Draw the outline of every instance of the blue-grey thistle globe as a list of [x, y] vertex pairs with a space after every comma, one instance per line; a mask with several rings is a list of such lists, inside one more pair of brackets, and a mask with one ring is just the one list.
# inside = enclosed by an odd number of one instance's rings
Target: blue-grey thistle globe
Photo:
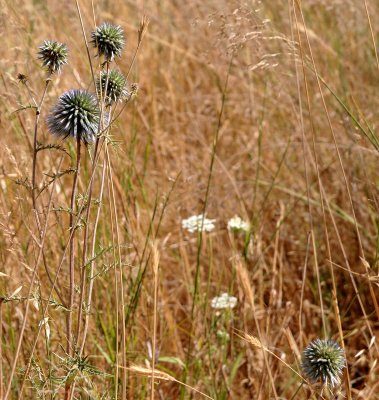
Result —
[[338, 343], [331, 339], [316, 339], [309, 344], [303, 352], [302, 359], [302, 369], [305, 376], [312, 382], [320, 381], [325, 385], [333, 387], [340, 383], [340, 376], [345, 365], [345, 357], [343, 349], [338, 344]]
[[91, 34], [91, 42], [98, 51], [98, 56], [104, 56], [105, 60], [108, 62], [112, 61], [116, 56], [120, 58], [125, 42], [123, 29], [119, 26], [108, 23], [104, 23], [97, 27]]
[[67, 59], [68, 51], [66, 45], [62, 43], [55, 41], [51, 41], [45, 40], [43, 44], [39, 47], [38, 58], [42, 61], [42, 65], [47, 68], [50, 74], [52, 74], [56, 72], [60, 72], [61, 66], [67, 63]]
[[71, 136], [75, 138], [79, 138], [85, 143], [90, 143], [94, 142], [97, 133], [99, 129], [99, 124], [100, 114], [97, 102], [95, 96], [84, 90], [69, 90], [59, 97], [58, 101], [51, 111], [47, 119], [48, 127], [51, 133], [64, 138]]
[[[117, 70], [113, 69], [109, 73], [101, 72], [100, 78], [96, 81], [97, 86], [97, 90], [100, 97], [100, 92], [105, 100], [106, 104], [110, 105], [115, 102], [123, 100], [129, 96], [129, 93], [127, 87], [127, 81], [123, 74]], [[105, 93], [105, 89], [107, 89], [107, 93]]]

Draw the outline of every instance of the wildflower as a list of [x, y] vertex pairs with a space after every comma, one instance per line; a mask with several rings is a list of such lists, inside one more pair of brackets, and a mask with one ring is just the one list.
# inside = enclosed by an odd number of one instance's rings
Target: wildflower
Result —
[[211, 307], [215, 309], [233, 309], [237, 304], [237, 298], [229, 295], [228, 293], [224, 293], [217, 297], [214, 297], [211, 301]]
[[228, 230], [236, 232], [248, 232], [250, 228], [250, 227], [249, 223], [243, 220], [238, 216], [235, 216], [229, 220], [227, 225], [228, 229]]
[[104, 56], [106, 61], [109, 62], [113, 60], [115, 56], [121, 57], [121, 52], [124, 46], [125, 42], [123, 30], [120, 26], [118, 26], [108, 23], [104, 23], [97, 27], [91, 34], [91, 42], [98, 51], [98, 56]]
[[317, 339], [312, 341], [303, 352], [302, 359], [302, 368], [305, 375], [312, 382], [320, 381], [325, 385], [333, 387], [340, 383], [340, 376], [345, 364], [345, 358], [343, 350], [338, 344], [338, 343], [331, 339]]
[[71, 136], [75, 138], [79, 137], [84, 143], [90, 143], [94, 141], [99, 128], [99, 111], [96, 99], [92, 94], [84, 90], [69, 90], [62, 95], [55, 106], [51, 111], [47, 119], [48, 127], [51, 133], [64, 138]]
[[199, 215], [195, 215], [190, 217], [190, 218], [182, 220], [182, 225], [183, 229], [187, 229], [190, 233], [198, 232], [202, 230], [208, 232], [212, 231], [215, 227], [214, 223], [216, 219], [209, 219], [205, 218], [205, 215], [201, 214]]
[[[100, 78], [96, 82], [97, 86], [97, 90], [100, 95], [100, 91], [105, 98], [106, 105], [110, 105], [114, 102], [121, 101], [129, 96], [129, 93], [127, 89], [127, 81], [123, 74], [117, 70], [113, 69], [108, 74], [105, 72], [101, 72]], [[105, 96], [105, 90], [107, 87], [107, 92]]]
[[67, 63], [67, 59], [68, 51], [66, 45], [55, 41], [49, 41], [45, 40], [42, 46], [39, 47], [40, 51], [37, 53], [39, 54], [38, 58], [42, 60], [42, 65], [47, 68], [48, 72], [52, 74], [56, 72], [60, 72], [61, 66]]

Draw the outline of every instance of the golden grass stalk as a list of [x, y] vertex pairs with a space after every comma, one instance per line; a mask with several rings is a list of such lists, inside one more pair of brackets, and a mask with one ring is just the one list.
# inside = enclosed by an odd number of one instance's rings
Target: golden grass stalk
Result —
[[153, 375], [155, 379], [156, 379], [168, 381], [175, 382], [186, 387], [195, 392], [208, 399], [213, 400], [215, 400], [214, 399], [201, 391], [189, 385], [184, 383], [165, 372], [155, 369], [154, 373], [152, 368], [148, 368], [136, 365], [132, 365], [132, 366], [127, 368], [130, 372], [135, 373], [139, 375], [153, 378]]

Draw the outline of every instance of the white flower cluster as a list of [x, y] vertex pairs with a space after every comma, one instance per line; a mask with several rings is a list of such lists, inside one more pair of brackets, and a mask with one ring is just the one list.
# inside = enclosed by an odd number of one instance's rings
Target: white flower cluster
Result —
[[229, 220], [227, 225], [229, 230], [237, 232], [248, 232], [250, 228], [250, 227], [249, 223], [243, 220], [238, 216], [235, 216]]
[[[201, 229], [206, 232], [212, 231], [215, 227], [215, 219], [210, 219], [206, 218], [204, 214], [198, 214], [200, 215], [195, 215], [183, 220], [182, 221], [182, 227], [192, 233], [201, 231]], [[229, 231], [238, 232], [248, 232], [250, 228], [250, 224], [242, 219], [238, 216], [235, 216], [229, 220], [227, 226]]]
[[202, 230], [208, 232], [212, 231], [215, 227], [214, 222], [215, 224], [215, 219], [209, 219], [205, 218], [205, 215], [201, 214], [199, 215], [195, 215], [190, 217], [190, 218], [182, 220], [182, 227], [187, 230], [191, 233], [198, 232]]
[[228, 293], [222, 293], [219, 297], [214, 297], [211, 301], [211, 307], [215, 309], [233, 309], [237, 304], [237, 298], [229, 295]]

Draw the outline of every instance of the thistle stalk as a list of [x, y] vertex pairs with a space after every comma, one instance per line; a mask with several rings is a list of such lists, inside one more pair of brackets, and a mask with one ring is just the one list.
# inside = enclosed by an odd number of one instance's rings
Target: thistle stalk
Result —
[[[81, 284], [77, 326], [77, 339], [79, 344], [80, 332], [81, 328], [83, 307], [84, 303], [84, 297], [86, 288], [87, 270], [87, 252], [89, 233], [89, 224], [91, 205], [93, 190], [93, 180], [90, 181], [89, 190], [85, 220], [86, 220], [83, 241], [83, 251], [81, 267], [82, 267]], [[95, 250], [95, 246], [97, 231], [98, 221], [100, 217], [100, 211], [104, 185], [105, 168], [104, 163], [103, 168], [100, 191], [99, 198], [99, 202], [93, 234], [91, 260], [89, 265], [90, 273], [90, 286], [89, 293], [87, 300], [87, 307], [85, 321], [85, 325], [82, 344], [80, 347], [80, 355], [82, 354], [84, 347], [88, 325], [88, 316], [92, 293], [92, 280], [94, 264]], [[99, 91], [101, 102], [99, 130], [96, 137], [94, 150], [93, 154], [92, 173], [94, 173], [97, 165], [100, 136], [100, 132], [104, 129], [104, 112], [106, 95], [108, 88], [109, 66], [109, 62], [106, 62], [106, 74], [107, 78], [105, 84], [104, 93], [101, 86]], [[110, 119], [110, 112], [109, 114], [109, 121]]]
[[[70, 232], [73, 230], [70, 240], [69, 247], [69, 299], [67, 317], [67, 341], [66, 352], [71, 357], [74, 353], [72, 333], [72, 317], [74, 302], [75, 276], [75, 232], [74, 217], [75, 203], [78, 184], [78, 179], [80, 171], [81, 151], [81, 139], [79, 134], [76, 139], [76, 167], [73, 182], [70, 204], [70, 217], [69, 228]], [[70, 383], [67, 383], [65, 390], [65, 399], [69, 399], [70, 389]]]

